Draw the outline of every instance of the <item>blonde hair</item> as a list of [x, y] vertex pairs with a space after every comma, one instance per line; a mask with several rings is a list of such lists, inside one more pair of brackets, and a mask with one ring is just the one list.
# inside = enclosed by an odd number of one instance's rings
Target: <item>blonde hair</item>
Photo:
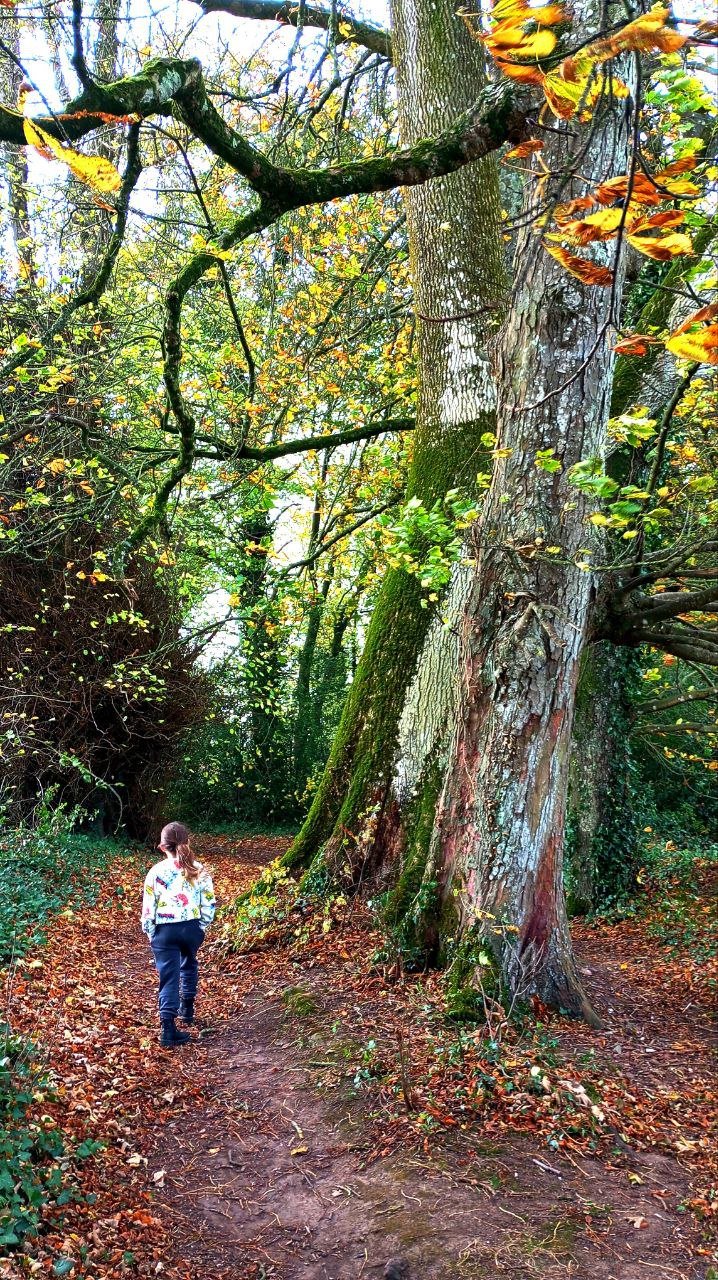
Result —
[[159, 846], [162, 850], [170, 854], [175, 858], [183, 872], [191, 879], [197, 878], [201, 869], [200, 864], [196, 863], [190, 845], [190, 833], [184, 825], [178, 822], [171, 822], [163, 827], [160, 837]]

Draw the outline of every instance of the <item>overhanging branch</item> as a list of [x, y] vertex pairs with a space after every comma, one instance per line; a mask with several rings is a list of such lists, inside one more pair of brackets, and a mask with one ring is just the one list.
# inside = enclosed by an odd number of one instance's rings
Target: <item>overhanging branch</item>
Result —
[[372, 438], [390, 432], [412, 430], [415, 425], [414, 419], [391, 419], [357, 428], [332, 433], [321, 436], [298, 439], [264, 447], [253, 447], [244, 445], [234, 452], [229, 452], [227, 456], [241, 459], [245, 458], [262, 462], [312, 450], [317, 451]]
[[[526, 91], [508, 81], [484, 87], [475, 104], [437, 138], [424, 140], [389, 155], [322, 169], [287, 169], [276, 166], [223, 120], [209, 99], [198, 59], [153, 59], [135, 75], [107, 85], [92, 84], [59, 115], [40, 117], [34, 122], [60, 140], [77, 140], [108, 124], [108, 117], [143, 119], [176, 111], [193, 134], [216, 156], [242, 175], [278, 217], [281, 213], [313, 203], [323, 203], [354, 194], [378, 193], [399, 186], [417, 185], [452, 172], [491, 153], [507, 141], [518, 142], [525, 136], [532, 107]], [[23, 115], [0, 104], [0, 141], [25, 146]]]
[[348, 43], [356, 44], [391, 60], [392, 56], [391, 36], [388, 31], [374, 24], [356, 17], [343, 10], [337, 10], [335, 18], [331, 9], [309, 4], [303, 6], [283, 0], [193, 0], [204, 13], [224, 12], [237, 17], [276, 22], [295, 26], [311, 27], [328, 30], [335, 21], [337, 44]]

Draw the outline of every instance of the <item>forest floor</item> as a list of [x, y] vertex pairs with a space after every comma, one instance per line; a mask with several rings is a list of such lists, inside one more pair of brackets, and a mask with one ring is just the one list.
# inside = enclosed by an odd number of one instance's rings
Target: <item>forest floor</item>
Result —
[[[381, 941], [364, 906], [347, 904], [292, 926], [274, 944], [248, 956], [232, 955], [217, 941], [205, 950], [194, 1044], [171, 1053], [157, 1047], [154, 967], [138, 926], [139, 864], [120, 860], [112, 896], [99, 907], [65, 912], [49, 926], [47, 945], [15, 971], [9, 1005], [11, 1024], [40, 1042], [60, 1083], [58, 1100], [38, 1101], [38, 1123], [58, 1125], [72, 1140], [100, 1140], [103, 1149], [72, 1167], [83, 1198], [48, 1212], [42, 1235], [0, 1266], [1, 1276], [163, 1277], [167, 1280], [349, 1280], [387, 1276], [399, 1280], [715, 1280], [708, 1187], [715, 1177], [717, 1125], [709, 968], [697, 940], [683, 953], [670, 948], [650, 912], [616, 924], [578, 925], [574, 941], [587, 988], [604, 1023], [601, 1032], [548, 1016], [528, 1029], [502, 1027], [500, 1011], [488, 1005], [488, 1027], [447, 1024], [441, 975], [402, 974], [374, 955]], [[287, 842], [271, 838], [233, 839], [203, 837], [200, 847], [224, 902], [249, 884]], [[690, 907], [699, 916], [711, 909], [707, 886]]]

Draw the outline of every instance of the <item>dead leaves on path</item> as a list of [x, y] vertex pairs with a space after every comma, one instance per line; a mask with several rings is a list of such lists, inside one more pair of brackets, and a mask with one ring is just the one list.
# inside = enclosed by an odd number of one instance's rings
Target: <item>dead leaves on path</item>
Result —
[[[40, 1241], [27, 1243], [23, 1274], [116, 1279], [139, 1275], [178, 1279], [187, 1269], [170, 1263], [166, 1223], [159, 1217], [153, 1197], [165, 1181], [148, 1173], [148, 1161], [170, 1123], [194, 1114], [205, 1098], [207, 1085], [197, 1061], [200, 1049], [186, 1055], [161, 1053], [156, 1042], [156, 982], [150, 952], [138, 925], [142, 878], [147, 857], [131, 863], [122, 858], [113, 869], [115, 882], [109, 897], [96, 908], [64, 912], [49, 926], [47, 946], [12, 974], [10, 1014], [14, 1030], [32, 1036], [48, 1050], [49, 1065], [57, 1078], [56, 1101], [44, 1100], [37, 1106], [59, 1126], [73, 1148], [89, 1139], [105, 1145], [99, 1153], [72, 1166], [72, 1181], [78, 1183], [85, 1201], [50, 1209]], [[226, 857], [217, 868], [216, 884], [225, 901], [246, 887], [255, 873]], [[232, 989], [207, 986], [203, 1005], [221, 1019], [232, 1006]]]
[[[227, 955], [221, 948], [206, 954], [200, 1013], [225, 1026], [245, 993], [259, 986], [276, 996], [302, 982], [317, 997], [311, 1025], [323, 1044], [317, 1087], [348, 1086], [358, 1077], [366, 1159], [412, 1148], [428, 1153], [451, 1135], [480, 1134], [482, 1140], [511, 1144], [517, 1132], [533, 1136], [536, 1155], [594, 1156], [620, 1166], [615, 1144], [670, 1153], [696, 1174], [695, 1210], [706, 1215], [714, 1208], [708, 1191], [716, 1118], [715, 1098], [700, 1065], [703, 1051], [691, 1013], [680, 1018], [681, 1034], [649, 1055], [630, 1028], [655, 1009], [706, 1005], [705, 967], [689, 957], [671, 958], [647, 938], [645, 925], [635, 921], [597, 927], [586, 937], [617, 990], [631, 994], [625, 1015], [618, 1011], [612, 1024], [624, 1049], [623, 1057], [611, 1057], [616, 1039], [556, 1019], [515, 1027], [508, 1024], [491, 1027], [446, 1025], [446, 987], [442, 974], [408, 974], [371, 960], [383, 941], [364, 905], [347, 903], [332, 912], [328, 931], [325, 911], [303, 910], [276, 946], [247, 958]], [[155, 1045], [155, 975], [136, 919], [144, 859], [134, 867], [118, 863], [115, 893], [100, 910], [64, 913], [50, 928], [48, 946], [16, 974], [12, 1011], [17, 1031], [40, 1032], [59, 1082], [59, 1100], [39, 1104], [74, 1142], [92, 1138], [106, 1146], [76, 1170], [86, 1201], [48, 1214], [43, 1237], [26, 1251], [25, 1273], [113, 1280], [140, 1276], [182, 1280], [192, 1271], [169, 1240], [163, 1188], [168, 1188], [166, 1142], [179, 1124], [200, 1125], [213, 1096], [200, 1043], [187, 1052], [163, 1055]], [[253, 873], [231, 856], [231, 841], [201, 846], [224, 902], [249, 885]], [[660, 1067], [669, 1054], [700, 1068], [678, 1089]], [[278, 842], [258, 846], [258, 860], [266, 862]]]

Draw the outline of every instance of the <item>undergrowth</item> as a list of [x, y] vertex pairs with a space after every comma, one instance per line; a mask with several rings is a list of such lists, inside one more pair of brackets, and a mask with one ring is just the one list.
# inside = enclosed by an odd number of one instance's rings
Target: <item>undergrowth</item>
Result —
[[647, 924], [648, 934], [673, 952], [690, 952], [696, 959], [707, 960], [718, 955], [718, 918], [714, 902], [706, 901], [705, 884], [709, 878], [718, 876], [718, 844], [710, 845], [698, 851], [693, 848], [678, 848], [671, 840], [650, 849], [637, 878], [644, 892], [645, 907], [649, 917]]
[[[26, 953], [44, 942], [46, 925], [54, 913], [96, 899], [109, 863], [123, 851], [116, 841], [72, 831], [77, 814], [53, 803], [51, 795], [37, 812], [35, 825], [0, 830], [0, 966], [8, 966], [7, 990], [12, 991], [11, 972], [14, 966], [34, 968], [42, 963], [37, 959], [26, 960]], [[77, 1198], [71, 1175], [73, 1162], [92, 1156], [100, 1145], [89, 1140], [69, 1149], [52, 1117], [44, 1112], [34, 1119], [39, 1104], [56, 1100], [55, 1083], [45, 1069], [31, 1040], [14, 1034], [8, 1024], [0, 1022], [0, 1247], [14, 1248], [38, 1230], [46, 1204], [64, 1205]]]
[[55, 1084], [39, 1059], [35, 1047], [27, 1038], [13, 1035], [7, 1026], [0, 1024], [0, 1247], [13, 1248], [38, 1231], [45, 1206], [49, 1203], [62, 1206], [80, 1197], [70, 1175], [73, 1162], [93, 1156], [102, 1144], [91, 1141], [83, 1142], [70, 1149], [52, 1116], [41, 1112], [38, 1119], [32, 1119], [31, 1114], [37, 1115], [38, 1105], [56, 1100]]
[[642, 864], [637, 874], [637, 891], [608, 910], [597, 913], [598, 919], [615, 920], [638, 917], [645, 921], [648, 935], [673, 953], [690, 953], [695, 959], [708, 960], [718, 955], [718, 918], [706, 888], [710, 881], [718, 877], [718, 844], [678, 847], [672, 840], [657, 840], [651, 836], [644, 848]]
[[122, 846], [110, 839], [73, 831], [76, 814], [59, 805], [53, 808], [51, 796], [36, 816], [35, 825], [0, 829], [0, 965], [21, 958], [26, 952], [44, 941], [46, 920], [67, 905], [70, 898], [89, 903], [97, 896], [107, 865], [122, 852]]

